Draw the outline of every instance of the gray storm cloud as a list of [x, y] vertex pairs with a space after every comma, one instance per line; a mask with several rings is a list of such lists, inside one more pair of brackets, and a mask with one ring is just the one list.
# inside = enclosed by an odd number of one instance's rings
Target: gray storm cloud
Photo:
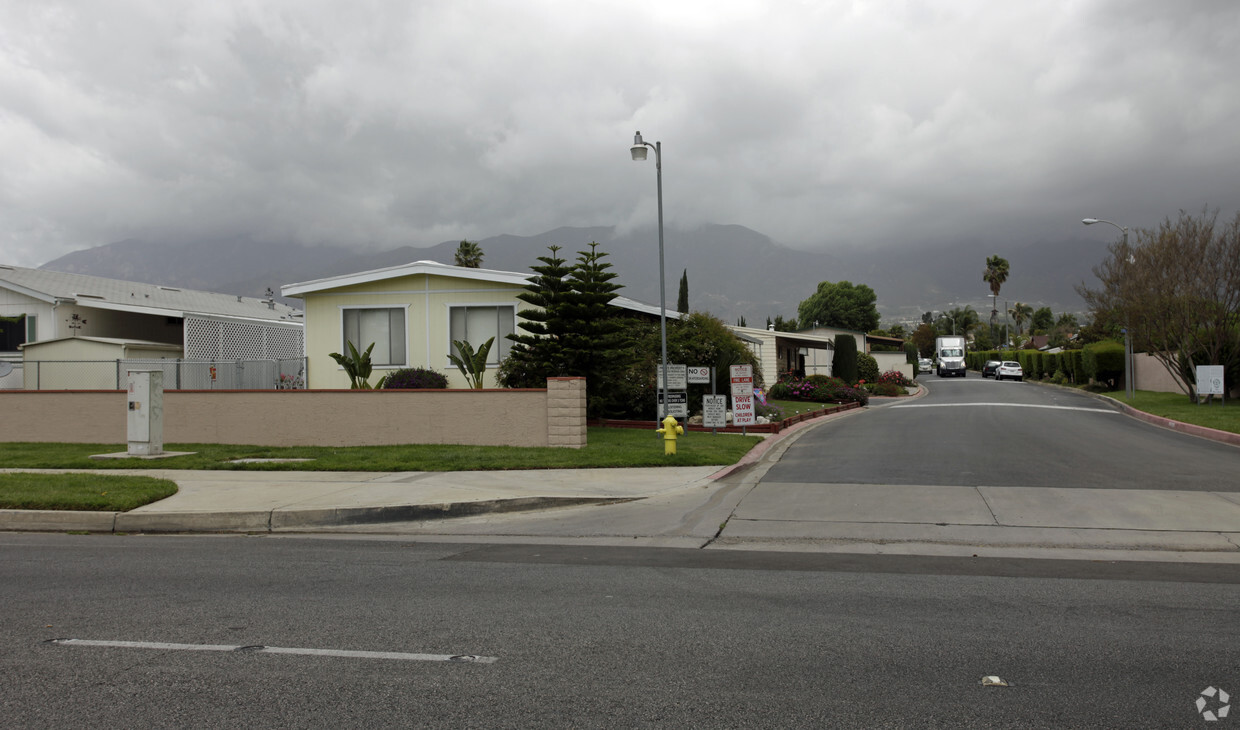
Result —
[[1234, 132], [1240, 104], [1240, 8], [1229, 2], [903, 2], [418, 2], [160, 2], [0, 3], [0, 227], [6, 264], [36, 265], [73, 250], [127, 238], [176, 243], [232, 236], [377, 248], [510, 233], [531, 234], [566, 225], [648, 225], [654, 208], [654, 166], [628, 160], [633, 130], [664, 144], [665, 201], [669, 223], [740, 223], [793, 247], [916, 246], [969, 240], [1032, 241], [1078, 234], [1085, 214], [1149, 226], [1182, 208], [1240, 208], [1240, 136]]

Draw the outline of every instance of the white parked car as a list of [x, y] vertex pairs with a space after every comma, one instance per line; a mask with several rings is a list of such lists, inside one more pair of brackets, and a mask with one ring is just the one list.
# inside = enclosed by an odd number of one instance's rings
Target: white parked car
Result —
[[929, 373], [927, 372], [932, 372], [934, 368], [932, 360], [928, 358], [919, 358], [919, 371]]
[[1005, 379], [1011, 379], [1023, 381], [1023, 368], [1018, 362], [1012, 361], [1003, 361], [999, 366], [995, 372], [996, 380], [1001, 381]]

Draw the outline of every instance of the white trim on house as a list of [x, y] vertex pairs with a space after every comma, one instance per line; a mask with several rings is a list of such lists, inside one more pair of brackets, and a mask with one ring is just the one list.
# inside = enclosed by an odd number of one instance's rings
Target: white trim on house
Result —
[[[286, 297], [302, 298], [305, 294], [320, 292], [414, 275], [439, 276], [510, 284], [525, 287], [534, 276], [515, 272], [461, 267], [424, 260], [402, 265], [281, 286], [281, 294]], [[623, 296], [615, 296], [611, 302], [614, 306], [640, 313], [659, 316], [661, 310], [659, 306], [646, 304]], [[424, 290], [418, 291], [385, 291], [381, 294], [408, 295], [461, 294], [485, 291], [469, 289], [430, 290], [428, 277]], [[372, 296], [378, 293], [364, 292], [333, 292], [343, 296]], [[670, 318], [680, 318], [680, 312], [667, 309], [666, 316]]]
[[454, 266], [426, 260], [422, 260], [402, 265], [345, 275], [286, 285], [281, 287], [282, 295], [288, 297], [299, 297], [305, 294], [415, 275], [443, 276], [513, 284], [523, 286], [528, 283], [529, 277], [519, 273], [494, 270]]

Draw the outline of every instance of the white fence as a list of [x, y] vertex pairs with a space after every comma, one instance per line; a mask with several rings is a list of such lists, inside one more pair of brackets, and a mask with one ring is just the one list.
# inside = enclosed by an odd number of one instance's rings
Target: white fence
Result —
[[0, 386], [30, 390], [123, 390], [126, 386], [128, 370], [163, 370], [164, 389], [171, 390], [250, 390], [304, 389], [306, 381], [306, 358], [285, 358], [281, 359], [228, 360], [136, 359], [86, 361], [80, 360], [37, 360], [24, 362], [24, 367], [13, 371], [20, 379], [15, 386]]

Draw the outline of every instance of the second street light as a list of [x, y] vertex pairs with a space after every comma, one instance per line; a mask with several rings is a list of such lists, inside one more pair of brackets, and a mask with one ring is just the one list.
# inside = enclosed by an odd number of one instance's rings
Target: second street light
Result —
[[[1135, 394], [1135, 384], [1132, 377], [1134, 373], [1134, 358], [1131, 339], [1130, 327], [1123, 327], [1125, 350], [1125, 383], [1127, 400], [1131, 401]], [[1098, 223], [1103, 223], [1113, 226], [1122, 232], [1122, 244], [1124, 252], [1128, 254], [1129, 262], [1133, 262], [1132, 255], [1128, 248], [1128, 228], [1108, 220], [1093, 218], [1084, 218], [1081, 223], [1088, 226]]]
[[666, 320], [666, 304], [664, 262], [664, 239], [661, 159], [661, 142], [656, 141], [653, 145], [643, 141], [640, 131], [636, 131], [631, 151], [632, 161], [643, 161], [647, 159], [648, 148], [654, 148], [657, 183], [659, 274], [661, 354], [662, 373], [661, 392], [662, 413], [658, 414], [660, 423], [668, 414], [670, 395], [668, 391], [668, 370]]

